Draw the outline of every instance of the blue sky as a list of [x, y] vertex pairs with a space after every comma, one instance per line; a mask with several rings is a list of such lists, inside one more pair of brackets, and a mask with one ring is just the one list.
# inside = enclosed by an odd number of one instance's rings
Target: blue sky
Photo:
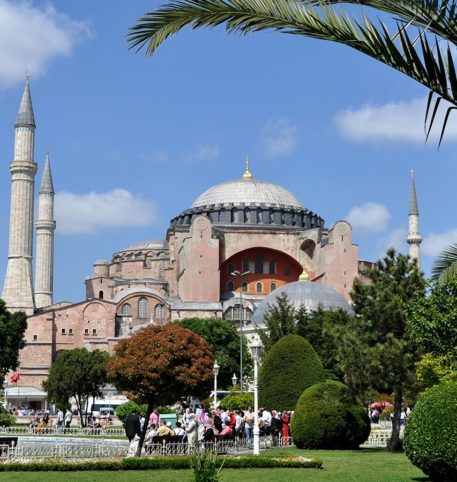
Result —
[[142, 13], [159, 5], [160, 1], [86, 0], [76, 1], [0, 0], [0, 164], [0, 273], [6, 272], [10, 186], [9, 163], [12, 159], [14, 121], [23, 90], [24, 72], [28, 69], [37, 127], [35, 157], [40, 167], [36, 181], [39, 186], [46, 148], [50, 150], [56, 197], [57, 223], [55, 263], [55, 301], [84, 299], [84, 278], [91, 273], [93, 262], [138, 241], [165, 238], [170, 219], [188, 207], [200, 193], [215, 184], [241, 176], [246, 155], [250, 157], [253, 176], [280, 184], [298, 196], [308, 208], [323, 216], [328, 227], [343, 217], [352, 221], [360, 259], [376, 260], [390, 244], [405, 251], [410, 169], [415, 168], [423, 237], [423, 266], [427, 274], [437, 253], [457, 238], [457, 222], [452, 214], [455, 198], [457, 122], [451, 121], [445, 142], [438, 151], [436, 138], [425, 144], [422, 128], [427, 90], [398, 73], [344, 46], [268, 32], [242, 37], [226, 34], [224, 29], [185, 31], [165, 43], [151, 59], [127, 49], [126, 31]]

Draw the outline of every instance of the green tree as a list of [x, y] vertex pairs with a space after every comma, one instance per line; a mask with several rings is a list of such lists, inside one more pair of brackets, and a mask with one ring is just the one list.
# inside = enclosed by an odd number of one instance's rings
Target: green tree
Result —
[[449, 358], [444, 355], [434, 355], [431, 353], [425, 353], [416, 365], [417, 380], [422, 390], [438, 384], [449, 381], [457, 381], [457, 371], [455, 363], [450, 363]]
[[272, 305], [268, 304], [264, 317], [264, 321], [266, 328], [265, 330], [258, 330], [258, 334], [259, 336], [265, 351], [266, 352], [278, 341], [285, 336], [296, 333], [296, 324], [295, 326], [296, 312], [294, 305], [290, 302], [286, 293], [282, 292], [277, 296], [274, 304]]
[[[457, 77], [452, 50], [457, 43], [457, 32], [455, 25], [457, 10], [456, 2], [449, 0], [258, 0], [254, 2], [250, 0], [173, 0], [155, 10], [144, 14], [130, 30], [129, 37], [130, 46], [139, 48], [146, 47], [146, 56], [150, 55], [168, 38], [188, 26], [194, 28], [215, 27], [225, 23], [226, 31], [244, 34], [270, 29], [285, 33], [340, 43], [371, 57], [419, 82], [431, 91], [425, 119], [430, 118], [429, 133], [442, 99], [451, 103], [442, 127], [440, 142], [443, 136], [450, 110], [457, 108]], [[394, 26], [394, 32], [390, 33], [387, 23], [370, 19], [370, 11], [365, 12], [365, 6], [382, 11]], [[331, 4], [354, 4], [362, 7], [362, 16], [359, 20], [353, 9], [336, 8]], [[434, 106], [431, 110], [433, 93], [436, 94]], [[444, 49], [439, 42], [444, 42]]]
[[27, 327], [27, 315], [23, 312], [10, 313], [6, 308], [5, 302], [0, 299], [0, 386], [3, 386], [6, 374], [11, 370], [16, 370], [19, 365], [19, 353], [20, 349], [24, 348], [26, 343], [24, 339], [24, 334]]
[[369, 284], [356, 279], [351, 294], [355, 316], [350, 322], [343, 326], [335, 326], [333, 332], [335, 338], [339, 341], [337, 359], [348, 383], [360, 393], [365, 401], [365, 390], [369, 387], [394, 394], [394, 410], [392, 435], [388, 445], [389, 450], [397, 450], [399, 446], [400, 416], [405, 390], [415, 383], [415, 364], [419, 358], [419, 348], [411, 328], [410, 317], [411, 306], [424, 296], [426, 283], [424, 278], [417, 268], [417, 264], [404, 255], [395, 253], [395, 249], [389, 249], [386, 256], [377, 262], [375, 269], [368, 271]]
[[[231, 379], [234, 373], [238, 375], [240, 372], [240, 335], [237, 329], [229, 321], [218, 318], [187, 318], [174, 322], [177, 324], [194, 332], [199, 335], [207, 341], [210, 347], [214, 357], [220, 367], [218, 378], [218, 386], [226, 388], [231, 387], [232, 383]], [[249, 376], [252, 370], [252, 360], [246, 339], [243, 334], [243, 370], [244, 376]]]
[[147, 404], [139, 404], [134, 401], [130, 400], [116, 407], [115, 411], [117, 416], [120, 421], [124, 424], [128, 416], [130, 416], [133, 412], [137, 413], [141, 417], [145, 417], [147, 410]]
[[344, 310], [324, 310], [320, 305], [317, 310], [310, 312], [307, 311], [306, 307], [302, 306], [296, 311], [296, 334], [301, 336], [309, 342], [318, 355], [326, 371], [327, 378], [337, 378], [343, 381], [344, 377], [337, 360], [336, 355], [338, 350], [339, 340], [332, 335], [333, 326], [346, 326], [352, 319], [352, 315]]
[[85, 426], [87, 422], [88, 403], [90, 398], [103, 397], [101, 389], [107, 382], [106, 366], [109, 358], [109, 354], [100, 350], [89, 351], [85, 348], [76, 348], [71, 350], [65, 350], [59, 353], [51, 367], [49, 375], [47, 380], [43, 382], [43, 387], [47, 391], [49, 399], [54, 403], [61, 408], [68, 408], [70, 399], [74, 398], [78, 410], [80, 414], [81, 425]]
[[310, 344], [303, 338], [297, 335], [289, 335], [282, 338], [267, 352], [259, 371], [259, 403], [271, 410], [293, 410], [297, 402], [304, 390], [313, 385], [324, 380], [324, 370], [321, 362]]
[[[117, 343], [114, 355], [108, 363], [108, 374], [109, 378], [119, 390], [130, 392], [137, 402], [147, 404], [146, 421], [150, 416], [154, 406], [162, 404], [173, 404], [183, 396], [192, 395], [202, 396], [209, 390], [213, 377], [212, 368], [214, 360], [209, 344], [203, 338], [192, 331], [175, 324], [168, 324], [163, 326], [152, 325], [140, 330], [130, 337]], [[144, 424], [136, 456], [140, 456], [148, 424]]]
[[250, 392], [239, 392], [231, 390], [229, 394], [221, 400], [220, 406], [229, 410], [244, 410], [248, 407], [254, 405], [253, 394]]

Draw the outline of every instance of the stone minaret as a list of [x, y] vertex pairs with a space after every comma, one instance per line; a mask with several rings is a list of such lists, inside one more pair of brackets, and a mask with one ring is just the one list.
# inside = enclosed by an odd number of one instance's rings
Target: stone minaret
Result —
[[49, 152], [47, 152], [38, 200], [38, 217], [35, 225], [37, 234], [36, 243], [35, 287], [35, 302], [36, 308], [46, 307], [52, 304], [53, 288], [54, 243], [54, 232], [56, 225], [54, 218], [54, 191], [49, 156]]
[[411, 174], [411, 185], [410, 189], [409, 212], [409, 230], [407, 240], [408, 245], [409, 243], [409, 254], [412, 259], [416, 259], [418, 267], [420, 267], [420, 245], [423, 239], [419, 231], [419, 214], [414, 178], [414, 172], [412, 169]]
[[16, 120], [15, 129], [14, 159], [10, 164], [10, 171], [12, 176], [11, 191], [9, 241], [8, 261], [3, 294], [3, 298], [8, 308], [12, 311], [24, 311], [28, 314], [33, 314], [34, 308], [34, 303], [32, 279], [33, 225], [34, 201], [34, 180], [38, 165], [34, 161], [34, 145], [35, 123], [29, 87], [29, 78], [27, 74], [25, 88]]

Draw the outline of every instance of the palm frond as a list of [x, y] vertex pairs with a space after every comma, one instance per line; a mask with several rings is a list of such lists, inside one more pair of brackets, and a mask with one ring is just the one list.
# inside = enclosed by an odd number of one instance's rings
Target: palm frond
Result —
[[436, 259], [433, 266], [432, 271], [432, 280], [436, 281], [441, 284], [451, 280], [452, 279], [457, 279], [457, 243], [454, 243], [444, 250]]
[[[335, 42], [349, 46], [399, 71], [425, 86], [436, 94], [434, 107], [426, 131], [429, 135], [442, 99], [451, 103], [451, 108], [447, 111], [442, 135], [451, 111], [457, 104], [457, 81], [456, 70], [450, 49], [443, 55], [437, 41], [431, 47], [427, 32], [433, 32], [445, 39], [456, 39], [457, 26], [456, 2], [448, 0], [358, 0], [251, 0], [174, 0], [151, 12], [145, 14], [130, 30], [128, 39], [131, 48], [146, 49], [146, 56], [151, 56], [166, 39], [188, 26], [195, 29], [206, 27], [213, 28], [223, 24], [228, 32], [244, 34], [270, 29], [285, 33]], [[331, 4], [351, 3], [380, 9], [391, 13], [399, 18], [394, 35], [390, 33], [387, 26], [381, 22], [375, 23], [365, 15], [360, 19], [334, 9]], [[408, 28], [412, 24], [420, 26], [412, 39], [409, 33]], [[430, 98], [426, 116], [430, 110]]]

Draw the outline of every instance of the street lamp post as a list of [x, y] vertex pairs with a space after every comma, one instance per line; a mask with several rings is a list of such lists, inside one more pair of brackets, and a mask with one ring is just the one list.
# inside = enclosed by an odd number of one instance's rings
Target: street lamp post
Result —
[[217, 407], [217, 378], [219, 371], [220, 367], [217, 363], [217, 361], [216, 359], [213, 366], [214, 382], [214, 409], [218, 408]]
[[243, 278], [252, 273], [248, 270], [242, 273], [238, 271], [234, 271], [230, 274], [239, 278], [240, 280], [240, 312], [241, 312], [239, 321], [240, 327], [240, 387], [241, 393], [243, 390], [243, 319], [244, 315], [243, 300]]
[[233, 373], [233, 375], [231, 379], [232, 381], [232, 385], [235, 386], [236, 386], [238, 379], [235, 373]]
[[259, 411], [258, 402], [258, 363], [262, 346], [255, 341], [250, 347], [254, 362], [254, 417], [253, 440], [253, 455], [260, 455], [260, 435], [259, 424], [258, 409]]

